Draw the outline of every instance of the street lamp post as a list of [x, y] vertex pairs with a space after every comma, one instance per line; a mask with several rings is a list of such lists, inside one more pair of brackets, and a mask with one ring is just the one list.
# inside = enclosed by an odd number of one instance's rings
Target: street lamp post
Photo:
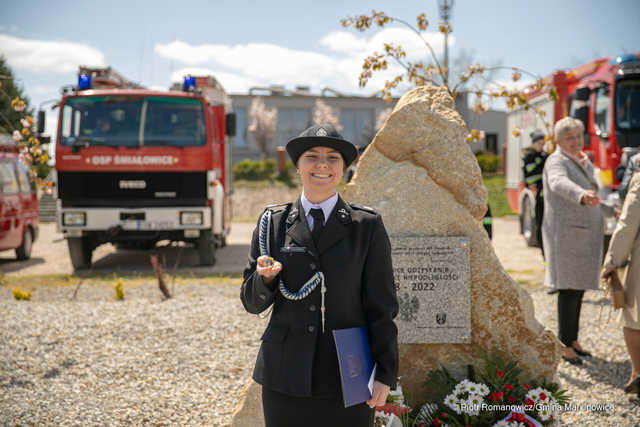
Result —
[[[441, 18], [446, 26], [449, 22], [454, 4], [455, 0], [437, 0], [438, 5]], [[445, 69], [444, 76], [444, 84], [448, 87], [449, 66], [448, 55], [448, 30], [444, 34], [444, 65]]]

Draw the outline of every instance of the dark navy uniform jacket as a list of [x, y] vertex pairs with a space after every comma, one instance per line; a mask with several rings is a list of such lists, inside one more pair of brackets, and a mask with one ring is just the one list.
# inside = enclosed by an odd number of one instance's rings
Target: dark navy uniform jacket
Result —
[[[398, 307], [392, 269], [390, 243], [380, 215], [368, 208], [347, 204], [339, 197], [316, 247], [313, 241], [300, 201], [272, 208], [270, 255], [283, 264], [283, 269], [270, 285], [266, 285], [256, 271], [256, 261], [259, 256], [258, 226], [254, 232], [248, 264], [244, 271], [244, 282], [241, 289], [241, 301], [249, 313], [261, 313], [273, 304], [273, 311], [268, 325], [263, 335], [253, 374], [255, 381], [270, 389], [295, 396], [335, 396], [341, 393], [339, 368], [332, 330], [357, 327], [367, 327], [373, 360], [377, 365], [376, 380], [395, 388], [398, 368], [397, 328], [393, 320], [397, 314]], [[323, 272], [327, 290], [325, 296], [325, 333], [322, 332], [320, 284], [304, 299], [297, 301], [285, 299], [277, 288], [280, 277], [289, 291], [296, 292], [319, 270]]]

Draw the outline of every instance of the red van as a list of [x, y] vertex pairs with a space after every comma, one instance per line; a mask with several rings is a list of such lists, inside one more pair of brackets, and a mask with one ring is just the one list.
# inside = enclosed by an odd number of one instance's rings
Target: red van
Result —
[[0, 139], [0, 251], [15, 250], [18, 260], [25, 260], [30, 258], [33, 243], [38, 236], [38, 203], [35, 185], [30, 179], [26, 168], [19, 160], [18, 148], [9, 137]]

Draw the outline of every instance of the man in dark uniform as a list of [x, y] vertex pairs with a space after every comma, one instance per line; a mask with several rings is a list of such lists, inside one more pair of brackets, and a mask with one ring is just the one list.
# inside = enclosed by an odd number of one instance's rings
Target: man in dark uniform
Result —
[[544, 251], [542, 243], [542, 226], [544, 210], [544, 200], [542, 174], [545, 162], [548, 155], [544, 150], [545, 136], [541, 131], [536, 130], [531, 133], [531, 146], [526, 148], [523, 160], [524, 163], [523, 167], [524, 179], [526, 187], [535, 194], [535, 219], [537, 240], [544, 258]]

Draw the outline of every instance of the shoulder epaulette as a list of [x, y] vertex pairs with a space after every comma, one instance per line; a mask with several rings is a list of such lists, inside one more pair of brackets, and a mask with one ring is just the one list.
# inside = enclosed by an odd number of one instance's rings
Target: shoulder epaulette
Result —
[[377, 212], [372, 208], [364, 205], [355, 204], [353, 203], [349, 203], [350, 206], [355, 209], [364, 211], [368, 212], [372, 214], [376, 214], [377, 216]]
[[292, 205], [292, 203], [290, 202], [289, 203], [275, 204], [267, 205], [265, 208], [265, 210], [271, 210], [272, 212], [276, 212], [287, 209], [288, 207]]

